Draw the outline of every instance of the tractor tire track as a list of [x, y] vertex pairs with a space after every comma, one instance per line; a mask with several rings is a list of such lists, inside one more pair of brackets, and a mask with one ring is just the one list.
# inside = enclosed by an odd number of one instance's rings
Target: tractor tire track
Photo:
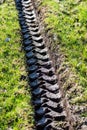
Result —
[[16, 6], [18, 11], [19, 17], [19, 21], [20, 23], [23, 40], [23, 44], [25, 52], [26, 58], [27, 68], [28, 72], [29, 82], [31, 88], [34, 110], [35, 108], [35, 118], [36, 130], [73, 130], [73, 129], [67, 117], [68, 116], [64, 105], [65, 99], [63, 98], [61, 90], [59, 84], [58, 86], [58, 81], [57, 77], [55, 73], [55, 70], [52, 64], [52, 61], [48, 53], [48, 50], [46, 46], [43, 38], [40, 31], [39, 25], [33, 4], [31, 0], [16, 0]]

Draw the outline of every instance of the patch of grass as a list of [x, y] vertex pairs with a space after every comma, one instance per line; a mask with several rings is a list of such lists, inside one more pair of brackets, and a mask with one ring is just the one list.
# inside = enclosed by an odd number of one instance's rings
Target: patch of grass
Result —
[[[33, 125], [33, 110], [30, 103], [31, 97], [30, 93], [28, 91], [29, 87], [27, 84], [26, 77], [27, 75], [25, 70], [24, 59], [24, 53], [21, 49], [20, 36], [20, 29], [18, 21], [17, 10], [16, 12], [14, 1], [10, 0], [7, 0], [4, 4], [0, 5], [0, 130], [11, 130], [9, 129], [16, 130], [25, 130], [29, 129], [30, 130]], [[25, 79], [22, 78], [24, 75]], [[27, 89], [26, 91], [26, 87], [27, 85]]]
[[[55, 45], [60, 44], [61, 48], [60, 48], [63, 53], [65, 53], [66, 57], [66, 60], [71, 66], [73, 72], [74, 70], [79, 78], [78, 84], [82, 87], [84, 91], [82, 95], [82, 101], [80, 97], [79, 96], [79, 100], [81, 100], [81, 102], [86, 102], [87, 100], [87, 92], [86, 94], [85, 92], [87, 91], [87, 9], [86, 4], [87, 6], [87, 0], [80, 1], [76, 0], [68, 0], [64, 1], [64, 0], [58, 2], [55, 0], [43, 0], [42, 3], [41, 8], [43, 5], [46, 9], [45, 19], [44, 21], [47, 26], [46, 30], [47, 29], [51, 29], [50, 32], [51, 33], [55, 35], [60, 41], [61, 42], [56, 42]], [[85, 94], [85, 96], [84, 97], [84, 92]], [[77, 94], [76, 97], [78, 96]], [[76, 101], [78, 102], [77, 99]]]
[[85, 112], [80, 115], [83, 117], [87, 117], [87, 112]]

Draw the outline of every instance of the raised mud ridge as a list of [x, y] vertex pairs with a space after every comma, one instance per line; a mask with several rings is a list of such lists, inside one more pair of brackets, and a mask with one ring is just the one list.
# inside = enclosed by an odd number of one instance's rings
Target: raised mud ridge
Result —
[[19, 20], [21, 28], [22, 35], [23, 37], [23, 44], [26, 56], [27, 67], [29, 76], [29, 81], [31, 89], [33, 102], [34, 107], [35, 111], [35, 118], [36, 130], [73, 130], [69, 120], [68, 121], [68, 116], [64, 104], [65, 100], [62, 95], [62, 93], [58, 84], [57, 77], [55, 74], [55, 70], [53, 66], [52, 67], [52, 62], [50, 56], [49, 57], [47, 46], [46, 48], [45, 43], [40, 31], [39, 24], [35, 12], [34, 7], [31, 0], [16, 0], [16, 6], [19, 13]]

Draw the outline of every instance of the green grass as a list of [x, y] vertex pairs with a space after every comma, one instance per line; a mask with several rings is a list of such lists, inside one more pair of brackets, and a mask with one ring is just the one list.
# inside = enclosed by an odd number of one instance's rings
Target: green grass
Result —
[[58, 2], [55, 0], [43, 0], [41, 6], [42, 8], [42, 6], [46, 8], [45, 20], [44, 21], [47, 26], [46, 30], [51, 29], [50, 32], [51, 34], [55, 34], [56, 36], [56, 37], [60, 40], [55, 42], [55, 46], [58, 44], [60, 44], [61, 50], [66, 56], [66, 62], [69, 62], [69, 64], [71, 67], [72, 71], [76, 73], [77, 77], [79, 77], [79, 79], [78, 81], [74, 81], [80, 86], [82, 86], [83, 92], [79, 98], [78, 95], [75, 95], [75, 102], [87, 102], [87, 9], [86, 4], [87, 6], [87, 0], [84, 0], [80, 2], [77, 0], [62, 0], [59, 2]]
[[[28, 130], [26, 129], [30, 130], [33, 125], [33, 111], [31, 105], [31, 99], [30, 92], [28, 92], [29, 86], [27, 85], [26, 76], [27, 75], [25, 70], [24, 59], [24, 53], [21, 48], [20, 31], [20, 29], [18, 21], [17, 10], [16, 12], [14, 1], [10, 0], [9, 0], [4, 3], [5, 4], [0, 5], [0, 130]], [[25, 77], [24, 79], [21, 77]], [[27, 87], [27, 91], [26, 89]]]
[[87, 117], [87, 112], [85, 112], [80, 115], [83, 117]]

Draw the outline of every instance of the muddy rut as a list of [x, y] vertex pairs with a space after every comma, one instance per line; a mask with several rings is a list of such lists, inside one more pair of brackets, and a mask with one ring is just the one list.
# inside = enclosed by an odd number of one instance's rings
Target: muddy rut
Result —
[[41, 33], [39, 25], [38, 16], [37, 17], [36, 12], [33, 1], [31, 0], [16, 0], [16, 6], [18, 11], [19, 17], [19, 21], [21, 29], [23, 41], [24, 51], [25, 49], [26, 61], [27, 67], [29, 80], [29, 84], [31, 89], [32, 97], [32, 102], [34, 107], [35, 113], [35, 124], [36, 130], [73, 130], [72, 123], [68, 113], [70, 113], [70, 112], [69, 108], [67, 111], [67, 103], [66, 105], [64, 104], [68, 102], [66, 100], [63, 96], [63, 94], [60, 88], [60, 86], [58, 82], [58, 78], [55, 72], [55, 68], [53, 67], [53, 63], [48, 51], [45, 41]]

